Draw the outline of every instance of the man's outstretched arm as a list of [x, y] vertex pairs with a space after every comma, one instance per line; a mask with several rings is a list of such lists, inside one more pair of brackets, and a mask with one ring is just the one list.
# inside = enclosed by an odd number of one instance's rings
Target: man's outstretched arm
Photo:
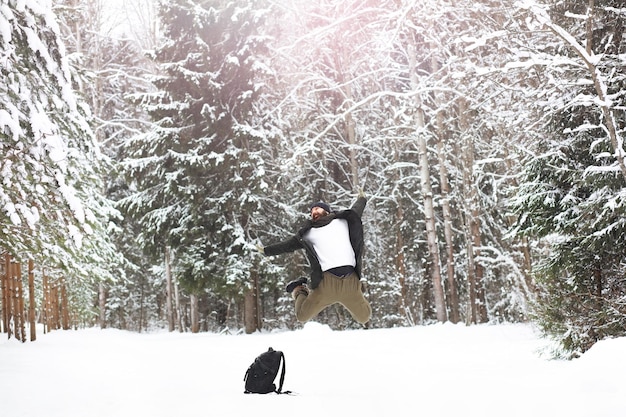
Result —
[[295, 235], [287, 240], [266, 246], [257, 246], [260, 252], [268, 256], [271, 256], [294, 251], [302, 248], [302, 244]]
[[355, 202], [351, 207], [351, 210], [355, 211], [359, 216], [360, 217], [361, 217], [365, 208], [367, 201], [366, 195], [365, 194], [361, 188], [359, 188], [357, 200]]

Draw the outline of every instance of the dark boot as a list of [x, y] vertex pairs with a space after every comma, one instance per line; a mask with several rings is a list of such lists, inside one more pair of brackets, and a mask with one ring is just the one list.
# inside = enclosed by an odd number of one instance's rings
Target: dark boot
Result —
[[296, 288], [297, 287], [301, 286], [305, 286], [307, 282], [308, 281], [306, 277], [303, 277], [291, 282], [286, 286], [286, 292], [289, 293], [293, 293], [293, 292]]

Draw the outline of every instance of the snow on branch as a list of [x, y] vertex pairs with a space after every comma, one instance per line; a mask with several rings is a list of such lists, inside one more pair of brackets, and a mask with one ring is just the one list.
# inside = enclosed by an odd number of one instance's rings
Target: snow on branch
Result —
[[[578, 55], [586, 65], [593, 82], [597, 96], [594, 100], [594, 104], [600, 108], [603, 114], [607, 130], [615, 156], [623, 176], [626, 180], [626, 165], [625, 160], [626, 156], [623, 147], [623, 139], [620, 135], [616, 120], [612, 110], [614, 103], [608, 96], [608, 88], [605, 77], [599, 66], [603, 56], [594, 54], [591, 50], [586, 48], [577, 41], [576, 38], [560, 26], [554, 23], [549, 16], [547, 6], [538, 4], [535, 0], [521, 0], [516, 3], [517, 6], [530, 12], [539, 26], [544, 26], [548, 28]], [[592, 13], [588, 13], [586, 19], [592, 19]]]

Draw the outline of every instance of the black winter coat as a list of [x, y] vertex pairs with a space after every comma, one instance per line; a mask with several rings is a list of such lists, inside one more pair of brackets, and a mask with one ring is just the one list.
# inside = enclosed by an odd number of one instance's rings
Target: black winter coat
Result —
[[361, 218], [363, 212], [367, 201], [365, 197], [359, 197], [350, 209], [332, 213], [314, 222], [309, 218], [294, 236], [288, 239], [278, 243], [266, 246], [264, 249], [264, 253], [269, 256], [290, 252], [300, 249], [305, 249], [311, 270], [311, 288], [316, 288], [322, 280], [322, 272], [319, 260], [312, 246], [305, 241], [303, 237], [311, 228], [318, 227], [323, 227], [335, 219], [343, 219], [347, 220], [351, 244], [355, 254], [356, 262], [355, 270], [358, 277], [361, 277], [362, 254], [364, 245], [363, 228]]

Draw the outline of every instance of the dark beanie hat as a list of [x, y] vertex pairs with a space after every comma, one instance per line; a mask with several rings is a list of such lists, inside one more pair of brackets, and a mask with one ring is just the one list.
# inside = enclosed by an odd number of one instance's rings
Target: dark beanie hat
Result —
[[331, 209], [329, 205], [326, 203], [320, 201], [315, 203], [314, 203], [310, 206], [310, 210], [311, 210], [315, 207], [319, 207], [326, 211], [326, 212], [331, 213]]

